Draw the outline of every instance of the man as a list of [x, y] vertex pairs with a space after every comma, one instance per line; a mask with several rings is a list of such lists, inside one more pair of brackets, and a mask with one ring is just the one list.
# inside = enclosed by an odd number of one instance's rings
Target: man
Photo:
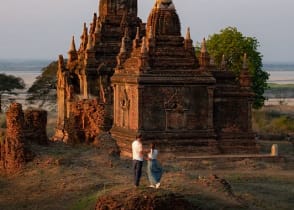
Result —
[[135, 137], [137, 138], [133, 141], [132, 146], [133, 165], [134, 175], [134, 183], [137, 188], [139, 185], [140, 180], [142, 172], [143, 160], [143, 153], [142, 138], [141, 134]]

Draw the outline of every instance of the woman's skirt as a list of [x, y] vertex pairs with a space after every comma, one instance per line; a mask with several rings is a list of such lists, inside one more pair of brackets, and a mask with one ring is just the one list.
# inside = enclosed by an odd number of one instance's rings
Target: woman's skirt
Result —
[[150, 182], [150, 184], [155, 185], [160, 182], [160, 181], [162, 174], [163, 170], [159, 163], [156, 159], [152, 159], [154, 160], [148, 160], [147, 165], [147, 170], [148, 178]]

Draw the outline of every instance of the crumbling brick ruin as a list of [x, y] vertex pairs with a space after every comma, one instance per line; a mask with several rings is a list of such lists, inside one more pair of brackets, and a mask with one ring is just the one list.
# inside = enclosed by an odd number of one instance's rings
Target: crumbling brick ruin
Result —
[[31, 142], [34, 142], [41, 145], [46, 145], [48, 144], [48, 140], [46, 128], [47, 124], [47, 111], [43, 110], [42, 110], [29, 109], [24, 111], [24, 117], [25, 119], [24, 123], [25, 135], [25, 139], [26, 139]]
[[110, 111], [106, 109], [108, 108], [103, 103], [99, 103], [98, 99], [94, 99], [90, 100], [83, 100], [71, 103], [70, 113], [67, 126], [68, 126], [68, 143], [92, 143], [95, 139], [98, 133], [105, 131], [107, 131], [111, 128], [112, 122], [109, 116]]
[[48, 139], [46, 133], [47, 116], [47, 112], [42, 110], [28, 110], [24, 113], [22, 109], [22, 105], [18, 103], [12, 103], [7, 111], [6, 116], [6, 125], [7, 127], [4, 135], [1, 133], [0, 150], [0, 172], [8, 173], [12, 173], [16, 172], [20, 170], [24, 167], [25, 163], [32, 160], [34, 155], [30, 148], [30, 143], [44, 144], [48, 144]]
[[99, 17], [95, 13], [89, 31], [85, 23], [81, 39], [80, 46], [77, 51], [73, 37], [66, 64], [62, 56], [59, 57], [59, 67], [57, 75], [58, 116], [55, 139], [67, 142], [84, 142], [91, 143], [100, 132], [109, 130], [119, 146], [123, 155], [130, 155], [131, 149], [131, 142], [138, 133], [142, 133], [144, 145], [152, 141], [156, 142], [162, 151], [184, 153], [236, 153], [243, 152], [252, 153], [257, 151], [256, 142], [254, 141], [251, 122], [251, 110], [253, 95], [251, 88], [251, 79], [246, 63], [246, 56], [244, 56], [244, 66], [238, 81], [234, 73], [227, 69], [224, 61], [221, 67], [214, 66], [206, 49], [205, 39], [203, 41], [200, 56], [196, 59], [193, 43], [190, 36], [189, 28], [185, 38], [181, 36], [181, 27], [179, 18], [172, 0], [157, 0], [145, 25], [137, 16], [137, 0], [122, 1], [118, 0], [101, 0], [99, 7]]
[[9, 106], [6, 116], [6, 121], [7, 127], [6, 132], [6, 136], [2, 142], [0, 142], [0, 171], [4, 171], [10, 173], [22, 169], [26, 161], [26, 153], [24, 133], [24, 115], [21, 104], [14, 103]]

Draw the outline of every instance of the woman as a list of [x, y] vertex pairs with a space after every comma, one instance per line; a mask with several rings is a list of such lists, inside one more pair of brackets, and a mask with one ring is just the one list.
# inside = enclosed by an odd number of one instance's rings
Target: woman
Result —
[[159, 188], [160, 184], [160, 180], [162, 175], [162, 168], [157, 160], [158, 152], [157, 148], [156, 150], [155, 148], [155, 144], [153, 143], [152, 142], [150, 152], [148, 153], [147, 162], [147, 170], [148, 178], [150, 183], [150, 187], [157, 188]]

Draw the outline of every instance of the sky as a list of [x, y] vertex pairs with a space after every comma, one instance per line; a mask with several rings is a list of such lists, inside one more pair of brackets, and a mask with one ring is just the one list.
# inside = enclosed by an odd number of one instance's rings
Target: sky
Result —
[[[98, 11], [98, 4], [99, 0], [0, 0], [0, 59], [37, 59], [56, 60], [59, 54], [67, 55], [72, 35], [76, 36], [76, 45], [79, 46], [79, 38], [82, 32], [83, 22], [89, 24], [93, 17], [93, 13]], [[294, 63], [294, 29], [293, 25], [294, 17], [294, 0], [173, 0], [180, 18], [182, 26], [182, 34], [184, 37], [187, 26], [191, 28], [191, 36], [195, 43], [200, 42], [203, 38], [218, 32], [222, 29], [231, 26], [236, 27], [243, 35], [257, 38], [260, 44], [259, 50], [263, 56], [264, 63], [275, 62], [287, 62]], [[145, 22], [154, 4], [155, 0], [138, 0], [139, 8], [139, 17]]]

